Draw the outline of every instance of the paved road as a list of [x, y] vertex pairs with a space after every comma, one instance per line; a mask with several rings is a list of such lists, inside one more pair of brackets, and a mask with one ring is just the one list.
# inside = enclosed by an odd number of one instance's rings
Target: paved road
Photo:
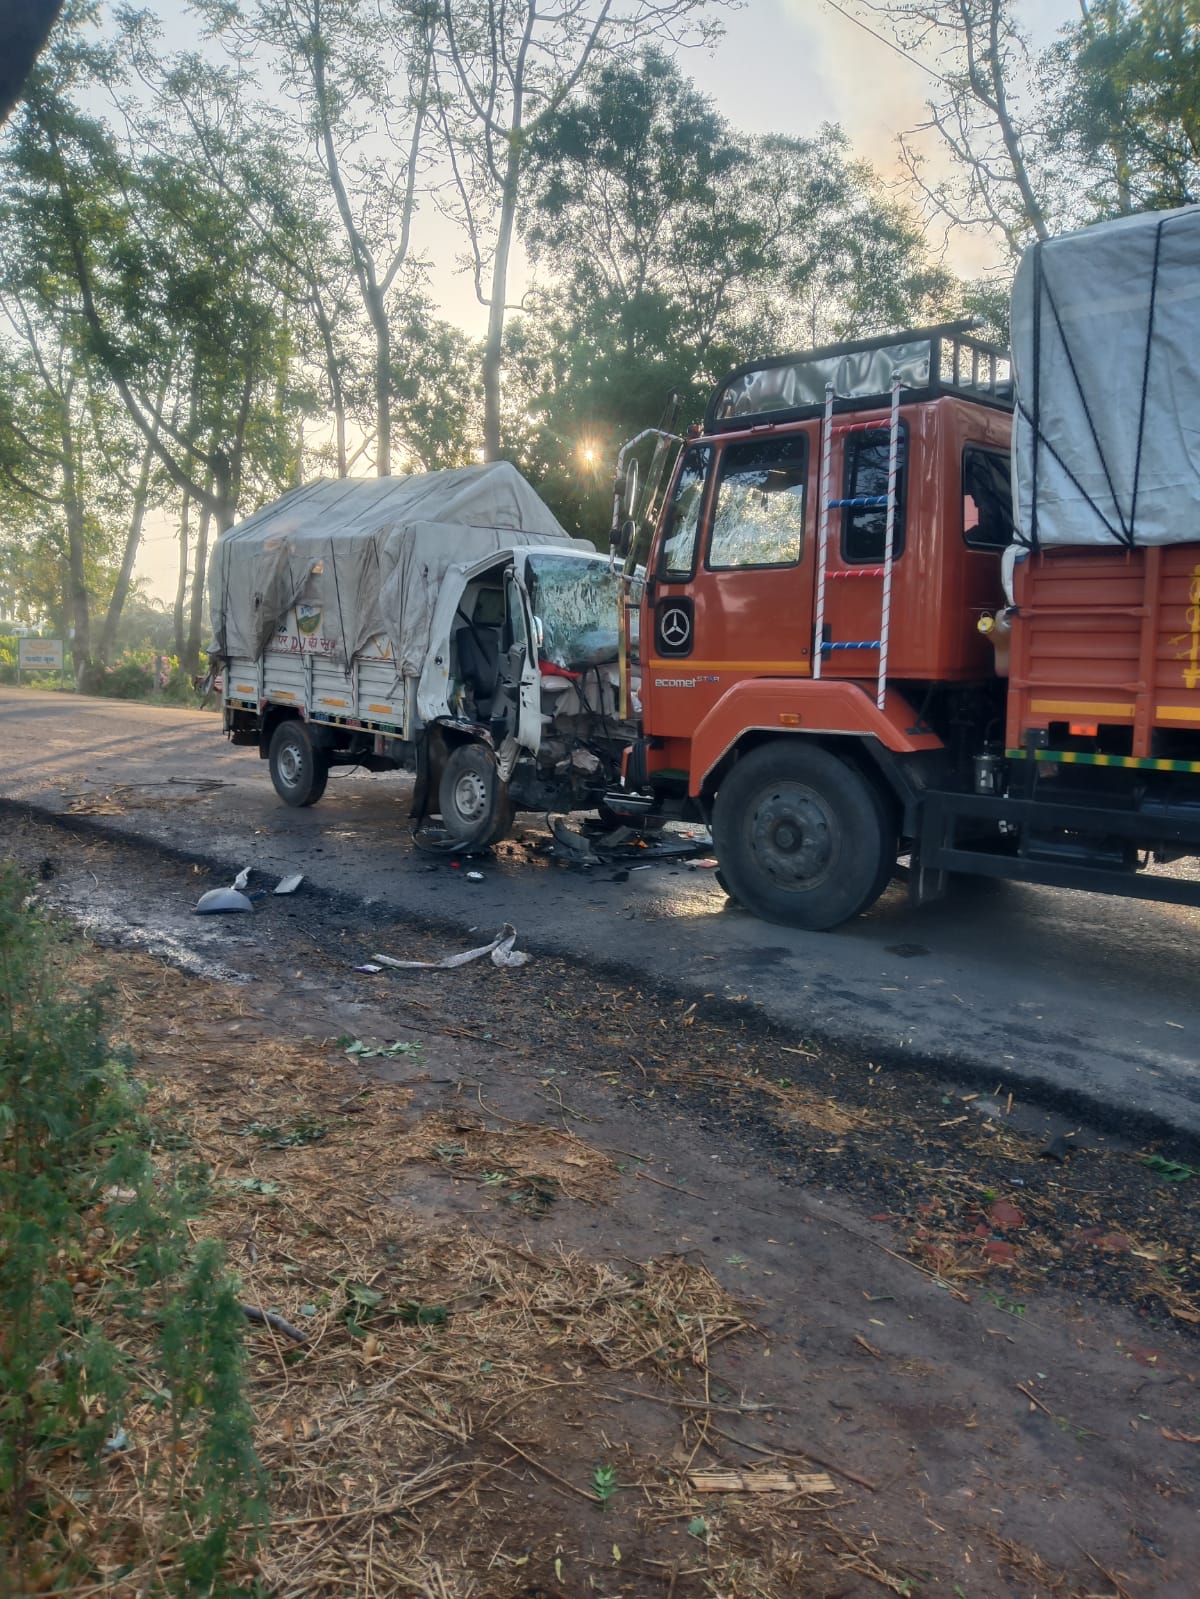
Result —
[[[406, 913], [472, 928], [514, 921], [528, 946], [629, 967], [643, 979], [753, 1006], [799, 1035], [845, 1043], [876, 1062], [918, 1054], [977, 1080], [984, 1073], [1058, 1103], [1105, 1107], [1110, 1121], [1154, 1120], [1200, 1136], [1200, 991], [1194, 981], [1200, 926], [1198, 911], [1012, 884], [970, 884], [946, 902], [914, 911], [894, 886], [869, 916], [832, 934], [807, 934], [768, 926], [729, 906], [705, 870], [659, 865], [614, 883], [608, 873], [567, 870], [520, 846], [484, 864], [482, 884], [413, 852], [407, 836], [407, 779], [335, 774], [319, 807], [293, 811], [278, 802], [256, 752], [226, 746], [214, 715], [0, 687], [0, 796], [53, 812], [76, 811], [112, 828], [206, 856], [279, 872], [302, 870], [313, 885]], [[219, 780], [221, 787], [200, 792], [196, 779]]]

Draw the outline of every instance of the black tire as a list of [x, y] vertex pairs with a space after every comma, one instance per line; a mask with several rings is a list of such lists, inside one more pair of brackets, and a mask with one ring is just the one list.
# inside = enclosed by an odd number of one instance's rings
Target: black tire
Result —
[[450, 753], [443, 768], [439, 784], [439, 804], [443, 827], [449, 839], [461, 849], [482, 849], [506, 836], [512, 825], [513, 809], [507, 786], [500, 777], [493, 754], [482, 743], [470, 742], [457, 745]]
[[289, 806], [298, 807], [310, 806], [318, 802], [325, 791], [329, 770], [328, 757], [324, 751], [315, 746], [307, 724], [297, 718], [288, 718], [277, 726], [270, 740], [268, 761], [272, 783], [279, 797]]
[[877, 900], [890, 879], [896, 860], [897, 838], [881, 794], [857, 769], [820, 747], [795, 738], [761, 745], [737, 762], [717, 792], [713, 816], [714, 843], [727, 894], [764, 920], [809, 930], [828, 930], [858, 915]]

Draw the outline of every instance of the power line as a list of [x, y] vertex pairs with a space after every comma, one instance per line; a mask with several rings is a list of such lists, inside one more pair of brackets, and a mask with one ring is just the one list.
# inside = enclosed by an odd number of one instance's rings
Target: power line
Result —
[[949, 79], [911, 54], [897, 43], [872, 27], [835, 0], [825, 0], [826, 4], [839, 14], [910, 64], [916, 67], [930, 77], [948, 87], [953, 87]]

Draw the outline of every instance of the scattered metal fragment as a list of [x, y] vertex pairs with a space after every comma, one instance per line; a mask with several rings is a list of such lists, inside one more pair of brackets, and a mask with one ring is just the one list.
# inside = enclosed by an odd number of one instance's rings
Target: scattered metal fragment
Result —
[[401, 960], [376, 952], [371, 959], [391, 969], [408, 970], [436, 970], [453, 969], [490, 955], [493, 964], [503, 968], [519, 967], [527, 963], [531, 957], [526, 953], [515, 950], [516, 930], [514, 926], [506, 923], [499, 934], [488, 944], [433, 961]]
[[233, 887], [227, 887], [208, 890], [200, 898], [195, 907], [195, 914], [208, 914], [230, 912], [253, 912], [253, 905], [250, 899], [238, 889]]
[[289, 895], [295, 892], [304, 880], [304, 875], [299, 873], [282, 878], [273, 891], [277, 895]]

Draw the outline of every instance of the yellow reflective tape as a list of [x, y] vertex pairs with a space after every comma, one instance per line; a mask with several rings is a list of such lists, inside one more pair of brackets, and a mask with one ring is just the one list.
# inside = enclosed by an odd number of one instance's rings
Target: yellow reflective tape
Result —
[[1135, 706], [1131, 703], [1109, 703], [1049, 700], [1032, 700], [1031, 711], [1047, 714], [1094, 716], [1134, 716]]
[[1200, 702], [1192, 706], [1158, 706], [1155, 710], [1155, 720], [1190, 721], [1200, 721]]

